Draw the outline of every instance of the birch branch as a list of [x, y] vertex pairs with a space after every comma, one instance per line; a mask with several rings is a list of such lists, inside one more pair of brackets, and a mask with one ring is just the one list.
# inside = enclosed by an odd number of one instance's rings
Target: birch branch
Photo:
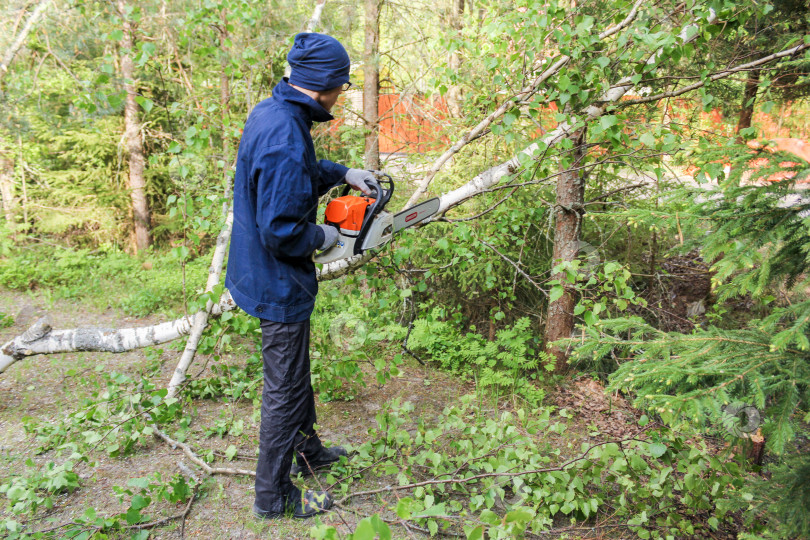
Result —
[[[39, 320], [21, 335], [4, 344], [0, 350], [0, 374], [11, 365], [24, 357], [42, 354], [52, 354], [81, 351], [97, 351], [120, 353], [169, 342], [189, 333], [193, 323], [193, 316], [183, 317], [179, 319], [151, 326], [115, 329], [103, 328], [81, 328], [65, 330], [53, 330], [47, 316]], [[212, 314], [219, 315], [236, 307], [229, 294], [223, 296], [218, 304], [213, 307]]]
[[[505, 101], [493, 112], [467, 133], [440, 156], [432, 165], [419, 184], [416, 190], [405, 204], [404, 208], [408, 208], [414, 205], [419, 198], [426, 192], [429, 185], [435, 176], [452, 156], [459, 152], [466, 145], [478, 137], [497, 119], [526, 99], [536, 93], [540, 86], [570, 62], [570, 56], [562, 55], [549, 67], [530, 84], [525, 87], [511, 98]], [[610, 28], [599, 34], [599, 39], [603, 40], [615, 34], [628, 26], [636, 17], [643, 0], [637, 0], [624, 20], [617, 25]], [[535, 71], [541, 67], [541, 62], [536, 62], [533, 67]]]
[[[185, 381], [188, 368], [193, 360], [201, 337], [208, 324], [209, 317], [214, 307], [214, 302], [208, 299], [204, 308], [193, 315], [193, 323], [191, 327], [185, 349], [168, 385], [168, 398], [175, 397], [178, 387]], [[212, 291], [219, 283], [225, 256], [228, 247], [232, 229], [233, 219], [233, 211], [228, 209], [227, 203], [224, 209], [226, 216], [226, 221], [217, 239], [215, 251], [213, 255], [205, 290], [206, 293]]]
[[[564, 121], [539, 141], [528, 146], [508, 161], [484, 171], [462, 186], [440, 197], [440, 208], [434, 218], [424, 221], [423, 225], [434, 220], [451, 208], [482, 192], [495, 184], [502, 178], [518, 170], [521, 165], [521, 161], [527, 158], [531, 159], [542, 146], [545, 150], [554, 145], [570, 133], [578, 121], [575, 119], [574, 125]], [[596, 103], [584, 109], [580, 122], [586, 123], [602, 116], [608, 107], [619, 101], [623, 96], [635, 86], [630, 77], [624, 77], [611, 87]], [[679, 35], [683, 42], [687, 43], [695, 39], [698, 34], [696, 24], [689, 24], [682, 29]], [[663, 52], [663, 49], [659, 49], [645, 62], [649, 65], [654, 64]], [[716, 13], [711, 9], [705, 23], [710, 24], [716, 20]]]
[[320, 21], [324, 7], [325, 7], [326, 0], [317, 0], [316, 5], [314, 9], [311, 17], [308, 21], [306, 27], [305, 32], [309, 33], [314, 32], [318, 25]]
[[209, 475], [219, 474], [256, 476], [254, 471], [236, 468], [216, 467], [212, 467], [199, 457], [188, 444], [177, 441], [173, 439], [156, 427], [153, 426], [154, 434], [168, 444], [171, 448], [178, 448], [182, 449], [185, 455], [194, 463], [204, 470]]
[[[325, 6], [326, 0], [317, 0], [312, 14], [305, 27], [304, 32], [310, 33], [314, 32], [319, 23]], [[291, 74], [291, 67], [287, 63], [284, 73], [284, 77], [289, 77]]]
[[9, 66], [14, 59], [31, 31], [38, 20], [49, 6], [52, 0], [42, 0], [36, 7], [26, 21], [25, 25], [12, 44], [4, 54], [0, 63], [0, 82], [8, 72]]
[[624, 101], [621, 103], [621, 107], [651, 102], [678, 96], [700, 88], [711, 82], [728, 77], [733, 74], [743, 71], [747, 71], [762, 65], [779, 59], [797, 54], [804, 50], [810, 49], [810, 44], [802, 44], [790, 49], [784, 50], [745, 64], [742, 64], [707, 77], [704, 81], [697, 82], [679, 89], [651, 96], [647, 96]]

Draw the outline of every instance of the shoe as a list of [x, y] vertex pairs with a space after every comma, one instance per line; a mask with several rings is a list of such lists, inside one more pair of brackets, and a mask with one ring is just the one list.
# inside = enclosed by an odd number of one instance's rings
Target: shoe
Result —
[[348, 456], [347, 451], [341, 446], [332, 446], [330, 447], [324, 447], [319, 455], [314, 459], [305, 459], [302, 454], [296, 453], [296, 463], [292, 464], [290, 474], [294, 476], [300, 474], [303, 476], [309, 476], [315, 471], [326, 468], [339, 461], [341, 456]]
[[300, 492], [300, 496], [293, 505], [288, 504], [286, 512], [269, 512], [259, 509], [254, 502], [252, 509], [254, 516], [260, 519], [267, 519], [272, 520], [290, 516], [299, 519], [305, 519], [324, 512], [331, 508], [333, 504], [333, 498], [327, 491], [321, 491], [307, 490], [304, 492]]

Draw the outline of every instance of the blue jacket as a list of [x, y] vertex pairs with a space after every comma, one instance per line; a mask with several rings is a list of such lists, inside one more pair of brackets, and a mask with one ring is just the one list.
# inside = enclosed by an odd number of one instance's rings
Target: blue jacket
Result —
[[296, 90], [284, 80], [274, 88], [272, 97], [264, 100], [255, 107], [248, 117], [239, 146], [234, 184], [234, 221], [225, 283], [237, 305], [249, 314], [258, 318], [287, 323], [306, 321], [312, 313], [318, 288], [315, 267], [310, 255], [324, 243], [324, 233], [315, 223], [317, 211], [318, 197], [343, 180], [349, 168], [326, 160], [317, 161], [310, 131], [313, 121], [328, 121], [334, 119], [322, 106], [308, 96]]

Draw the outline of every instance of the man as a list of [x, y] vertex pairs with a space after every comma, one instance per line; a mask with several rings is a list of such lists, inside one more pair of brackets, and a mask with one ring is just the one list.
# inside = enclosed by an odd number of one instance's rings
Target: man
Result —
[[271, 97], [258, 104], [248, 117], [240, 143], [234, 185], [234, 222], [225, 284], [238, 306], [249, 314], [261, 319], [264, 384], [262, 400], [259, 456], [256, 475], [254, 513], [261, 518], [275, 518], [289, 513], [301, 519], [331, 508], [332, 498], [327, 492], [301, 491], [289, 480], [294, 453], [297, 461], [291, 472], [305, 474], [338, 461], [347, 452], [339, 446], [324, 447], [313, 428], [316, 419], [314, 397], [310, 379], [309, 344], [309, 322], [318, 288], [312, 252], [335, 245], [338, 232], [333, 226], [315, 225], [318, 197], [342, 181], [369, 194], [365, 180], [374, 176], [371, 172], [346, 167], [326, 160], [317, 161], [310, 132], [313, 123], [332, 120], [331, 110], [343, 90], [349, 86], [350, 58], [341, 44], [330, 36], [314, 33], [297, 34], [287, 58], [292, 69], [290, 77], [278, 83]]

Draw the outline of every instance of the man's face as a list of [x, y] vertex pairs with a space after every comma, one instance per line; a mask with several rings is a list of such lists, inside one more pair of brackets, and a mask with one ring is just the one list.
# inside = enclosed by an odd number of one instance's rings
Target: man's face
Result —
[[331, 112], [331, 110], [335, 104], [339, 96], [343, 91], [342, 87], [338, 87], [333, 89], [319, 92], [318, 98], [316, 100], [321, 106], [329, 112]]

